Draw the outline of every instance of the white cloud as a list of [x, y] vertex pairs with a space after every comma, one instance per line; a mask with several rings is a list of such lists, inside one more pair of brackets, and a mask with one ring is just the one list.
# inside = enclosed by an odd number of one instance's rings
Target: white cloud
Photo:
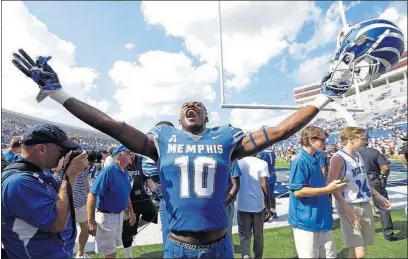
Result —
[[130, 50], [134, 48], [135, 46], [135, 44], [131, 43], [127, 43], [126, 45], [125, 43], [125, 48]]
[[306, 59], [305, 61], [300, 64], [298, 68], [294, 71], [292, 75], [298, 84], [306, 84], [313, 83], [318, 81], [320, 82], [323, 78], [323, 77], [328, 71], [330, 58], [332, 57], [331, 53], [327, 53], [320, 56]]
[[405, 39], [405, 46], [407, 47], [408, 36], [407, 23], [408, 23], [407, 18], [407, 4], [404, 0], [403, 2], [391, 2], [391, 3], [379, 16], [379, 18], [385, 19], [390, 21], [394, 23], [400, 28], [404, 35]]
[[[216, 82], [218, 78], [217, 70], [212, 66], [207, 63], [194, 68], [191, 60], [183, 53], [171, 53], [160, 51], [151, 51], [141, 54], [136, 62], [116, 61], [109, 72], [109, 75], [118, 88], [114, 96], [120, 107], [120, 112], [113, 117], [127, 121], [132, 120], [141, 124], [137, 127], [143, 130], [147, 130], [158, 121], [160, 116], [171, 116], [178, 115], [181, 105], [185, 102], [191, 100], [203, 101], [204, 103], [213, 102], [216, 96], [215, 92], [210, 84]], [[146, 120], [150, 120], [151, 124], [147, 125]]]
[[[98, 72], [91, 68], [77, 66], [75, 59], [75, 45], [72, 43], [59, 38], [58, 36], [49, 31], [45, 24], [40, 21], [30, 13], [22, 2], [11, 1], [3, 3], [2, 18], [2, 54], [2, 107], [26, 114], [50, 120], [73, 125], [85, 125], [66, 111], [58, 104], [48, 98], [40, 104], [37, 104], [35, 98], [38, 93], [38, 88], [33, 81], [21, 73], [12, 63], [12, 53], [21, 48], [25, 49], [28, 54], [35, 58], [37, 55], [50, 55], [54, 58], [50, 61], [51, 66], [57, 71], [61, 82], [64, 86], [67, 92], [74, 94], [79, 99], [84, 101], [87, 97], [87, 92], [96, 88], [95, 81], [99, 76]], [[108, 106], [106, 102], [102, 101], [104, 107]]]
[[209, 126], [214, 126], [218, 125], [221, 120], [220, 114], [217, 112], [212, 111], [211, 113], [210, 111], [209, 118]]
[[110, 103], [104, 99], [101, 101], [97, 101], [90, 98], [86, 98], [86, 103], [102, 111], [102, 112], [106, 112], [110, 106]]
[[251, 131], [259, 130], [263, 126], [276, 126], [293, 112], [284, 112], [276, 110], [258, 109], [232, 109], [229, 118], [229, 122], [235, 127], [240, 128], [246, 132]]
[[[247, 87], [250, 82], [251, 75], [255, 73], [272, 58], [278, 56], [296, 37], [303, 25], [308, 21], [317, 19], [320, 9], [312, 2], [277, 2], [230, 1], [221, 3], [224, 55], [224, 69], [234, 76], [224, 82], [226, 86], [241, 89]], [[202, 61], [208, 62], [212, 65], [219, 65], [220, 54], [219, 47], [217, 18], [218, 2], [169, 2], [147, 1], [142, 3], [141, 9], [148, 24], [162, 27], [168, 35], [182, 37], [185, 41], [185, 46], [191, 53]]]
[[280, 72], [285, 73], [287, 70], [287, 62], [285, 57], [274, 66], [277, 68], [279, 68]]
[[[341, 18], [339, 10], [339, 5], [337, 1], [333, 2], [326, 12], [324, 16], [319, 18], [314, 30], [314, 34], [312, 36], [307, 42], [303, 43], [297, 43], [292, 44], [289, 48], [289, 52], [293, 58], [298, 59], [305, 59], [310, 52], [315, 49], [319, 47], [324, 46], [330, 42], [336, 41], [339, 32], [342, 26]], [[347, 11], [361, 2], [355, 1], [347, 5], [344, 6], [346, 12]], [[346, 16], [347, 19], [347, 13]]]

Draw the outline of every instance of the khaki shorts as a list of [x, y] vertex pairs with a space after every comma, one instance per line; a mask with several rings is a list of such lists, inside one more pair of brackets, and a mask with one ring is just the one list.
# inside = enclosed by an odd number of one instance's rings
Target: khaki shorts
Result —
[[76, 209], [75, 210], [75, 215], [76, 223], [80, 223], [87, 222], [88, 220], [87, 209], [86, 205], [83, 206]]
[[342, 237], [345, 244], [350, 247], [363, 247], [375, 244], [374, 243], [375, 225], [374, 217], [372, 211], [372, 207], [370, 202], [356, 203], [349, 203], [350, 206], [356, 211], [360, 218], [361, 230], [354, 229], [348, 220], [346, 216], [343, 208], [336, 201], [336, 207], [339, 213], [340, 223], [342, 231]]
[[97, 224], [97, 228], [95, 238], [95, 253], [103, 255], [109, 255], [116, 252], [118, 246], [122, 246], [122, 238], [123, 224], [124, 212], [117, 214], [104, 213], [97, 210], [95, 216], [95, 220]]
[[293, 232], [296, 249], [299, 258], [337, 258], [334, 242], [333, 231], [323, 232], [313, 232], [302, 230], [297, 228], [293, 228]]

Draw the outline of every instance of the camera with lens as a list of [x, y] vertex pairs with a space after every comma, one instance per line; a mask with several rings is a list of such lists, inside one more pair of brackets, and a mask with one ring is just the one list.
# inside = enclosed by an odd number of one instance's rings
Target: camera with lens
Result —
[[93, 163], [100, 163], [102, 159], [102, 151], [89, 149], [89, 150], [73, 150], [71, 154], [70, 160], [71, 160], [77, 156], [78, 156], [84, 152], [86, 153], [88, 157], [88, 161], [90, 164]]
[[86, 149], [88, 150], [77, 149], [73, 150], [65, 149], [64, 151], [63, 149], [62, 156], [64, 157], [70, 152], [72, 152], [70, 157], [69, 162], [73, 159], [81, 154], [85, 151], [88, 157], [88, 161], [90, 164], [95, 163], [100, 163], [102, 159], [102, 151], [98, 150]]

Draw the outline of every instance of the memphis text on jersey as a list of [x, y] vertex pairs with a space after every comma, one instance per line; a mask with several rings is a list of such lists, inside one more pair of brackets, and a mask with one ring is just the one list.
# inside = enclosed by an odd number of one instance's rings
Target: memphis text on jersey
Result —
[[176, 136], [177, 135], [172, 135], [172, 136], [169, 140], [168, 146], [167, 153], [176, 154], [185, 154], [183, 153], [200, 154], [204, 153], [211, 154], [223, 154], [223, 145], [219, 144], [204, 144], [206, 145], [200, 144], [180, 144], [174, 143], [177, 141]]

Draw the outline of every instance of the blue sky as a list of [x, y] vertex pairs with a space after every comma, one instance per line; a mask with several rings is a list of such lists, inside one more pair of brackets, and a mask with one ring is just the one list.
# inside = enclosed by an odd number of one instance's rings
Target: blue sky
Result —
[[[5, 24], [22, 23], [21, 32], [28, 31], [30, 36], [19, 41], [10, 39], [6, 43], [7, 51], [25, 44], [36, 55], [52, 55], [56, 61], [70, 60], [66, 67], [61, 68], [63, 75], [67, 75], [66, 91], [83, 100], [99, 103], [108, 114], [128, 121], [145, 131], [159, 120], [164, 119], [177, 123], [178, 111], [182, 103], [192, 98], [202, 100], [210, 111], [213, 124], [223, 123], [244, 124], [241, 117], [251, 117], [248, 123], [257, 123], [279, 113], [275, 111], [255, 111], [220, 109], [220, 95], [217, 64], [219, 57], [216, 44], [216, 5], [205, 6], [203, 2], [165, 4], [156, 2], [81, 2], [26, 1], [22, 3], [3, 3], [3, 13], [8, 10], [16, 13], [5, 17]], [[336, 37], [341, 21], [337, 11], [337, 3], [322, 1], [318, 2], [268, 3], [248, 3], [222, 4], [225, 23], [224, 59], [228, 80], [228, 103], [294, 104], [292, 88], [317, 81], [328, 71], [328, 57], [334, 50]], [[384, 1], [345, 2], [347, 20], [351, 24], [380, 15], [393, 7], [399, 15], [397, 22], [406, 21], [406, 4]], [[29, 101], [20, 111], [32, 115], [83, 126], [51, 101], [47, 100], [44, 105]], [[2, 76], [10, 78], [18, 75], [6, 69]], [[20, 109], [3, 99], [4, 108]], [[29, 19], [38, 19], [44, 26], [34, 25]], [[69, 42], [74, 48], [65, 47], [61, 42]], [[126, 48], [124, 44], [134, 44], [133, 49]], [[24, 100], [36, 97], [30, 93]], [[3, 97], [12, 92], [3, 91]], [[84, 91], [86, 85], [93, 90]], [[304, 44], [306, 52], [298, 44]], [[280, 99], [284, 93], [288, 99]], [[163, 96], [156, 97], [165, 89]], [[145, 56], [144, 62], [138, 59]], [[26, 87], [36, 88], [32, 84]]]

